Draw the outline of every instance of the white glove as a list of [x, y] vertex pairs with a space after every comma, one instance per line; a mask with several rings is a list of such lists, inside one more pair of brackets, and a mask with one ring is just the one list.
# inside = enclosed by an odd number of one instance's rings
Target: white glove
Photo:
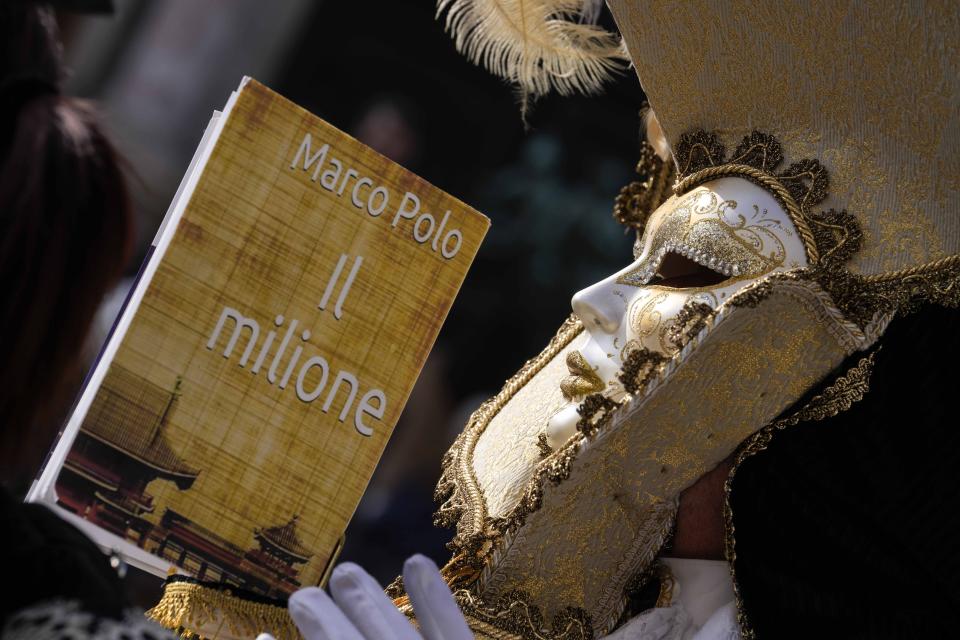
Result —
[[[344, 563], [335, 568], [329, 586], [332, 598], [321, 589], [314, 587], [299, 590], [290, 597], [288, 604], [291, 617], [306, 640], [473, 640], [473, 635], [437, 567], [431, 560], [421, 555], [414, 555], [405, 562], [403, 569], [404, 585], [412, 603], [422, 633], [417, 631], [407, 618], [398, 610], [373, 578], [356, 564]], [[261, 634], [256, 640], [273, 640], [268, 634]]]

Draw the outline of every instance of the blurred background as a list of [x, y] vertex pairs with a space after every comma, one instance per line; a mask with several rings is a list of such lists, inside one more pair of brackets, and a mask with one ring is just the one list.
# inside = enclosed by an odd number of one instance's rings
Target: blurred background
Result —
[[[592, 97], [550, 97], [535, 104], [523, 122], [514, 89], [458, 55], [430, 0], [396, 0], [376, 2], [324, 2], [317, 0], [115, 0], [113, 16], [59, 14], [68, 67], [73, 69], [67, 92], [97, 100], [115, 141], [128, 162], [138, 218], [138, 249], [125, 281], [105, 302], [90, 348], [91, 363], [106, 335], [213, 110], [221, 108], [244, 74], [252, 76], [489, 216], [493, 226], [461, 291], [349, 529], [341, 559], [359, 562], [384, 584], [398, 575], [405, 557], [420, 551], [442, 565], [449, 557], [445, 545], [452, 533], [432, 527], [433, 495], [442, 456], [472, 411], [545, 346], [569, 312], [571, 294], [628, 263], [633, 239], [610, 217], [614, 196], [632, 179], [639, 148], [642, 91], [631, 69], [609, 84], [604, 95]], [[132, 574], [131, 588], [141, 590], [144, 604], [159, 596], [159, 580]]]

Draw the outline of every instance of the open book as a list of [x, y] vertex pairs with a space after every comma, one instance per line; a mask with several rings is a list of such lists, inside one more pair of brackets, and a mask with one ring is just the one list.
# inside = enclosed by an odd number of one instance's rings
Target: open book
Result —
[[48, 504], [100, 544], [136, 566], [162, 577], [173, 571], [275, 598], [321, 581], [489, 225], [487, 218], [251, 79], [245, 78], [222, 112], [212, 118], [119, 319], [28, 499]]

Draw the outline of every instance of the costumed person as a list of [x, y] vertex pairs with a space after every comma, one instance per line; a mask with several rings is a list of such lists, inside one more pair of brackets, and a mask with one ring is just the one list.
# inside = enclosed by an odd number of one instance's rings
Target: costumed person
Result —
[[[634, 259], [625, 269], [573, 296], [573, 314], [550, 344], [474, 414], [444, 460], [437, 524], [455, 527], [451, 561], [441, 570], [475, 638], [574, 639], [892, 638], [949, 636], [953, 611], [960, 605], [956, 468], [960, 455], [952, 408], [960, 297], [960, 47], [960, 16], [951, 3], [719, 2], [687, 3], [607, 0], [624, 41], [589, 22], [594, 6], [581, 0], [439, 0], [439, 10], [460, 51], [518, 85], [529, 99], [549, 91], [597, 90], [607, 73], [628, 59], [636, 70], [663, 133], [641, 152], [638, 181], [625, 188], [615, 203], [616, 220], [637, 231]], [[333, 608], [357, 618], [355, 602], [312, 592], [295, 597], [294, 620], [329, 618]], [[399, 580], [387, 589], [401, 610], [424, 625], [412, 586]], [[341, 636], [310, 625], [307, 638], [373, 638], [356, 624]]]
[[[53, 424], [70, 400], [67, 379], [80, 367], [84, 341], [103, 296], [122, 274], [132, 243], [132, 216], [120, 162], [89, 104], [61, 94], [62, 68], [54, 14], [48, 7], [32, 2], [4, 2], [0, 8], [0, 195], [0, 214], [3, 218], [0, 260], [4, 354], [0, 387], [0, 414], [5, 422], [2, 430], [3, 486], [0, 493], [2, 563], [8, 580], [0, 608], [0, 639], [42, 640], [100, 638], [159, 639], [174, 637], [130, 606], [117, 569], [92, 541], [43, 505], [22, 504], [14, 492], [23, 489], [21, 471], [38, 469], [53, 434], [44, 425]], [[103, 9], [105, 2], [69, 2], [67, 9]]]

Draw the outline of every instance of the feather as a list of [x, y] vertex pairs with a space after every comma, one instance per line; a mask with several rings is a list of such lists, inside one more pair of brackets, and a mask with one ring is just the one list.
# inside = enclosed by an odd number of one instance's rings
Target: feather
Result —
[[628, 60], [618, 34], [611, 33], [582, 18], [593, 18], [592, 0], [437, 0], [437, 18], [445, 13], [445, 28], [452, 36], [457, 50], [473, 62], [518, 86], [522, 92], [524, 105], [528, 97], [537, 98], [554, 90], [565, 96], [577, 92], [592, 93], [599, 91], [606, 80], [625, 68]]
[[648, 106], [642, 111], [642, 119], [646, 134], [647, 141], [653, 148], [659, 157], [665, 162], [672, 160], [672, 152], [669, 144], [653, 109]]
[[580, 20], [582, 23], [591, 24], [597, 24], [601, 12], [605, 3], [604, 0], [584, 0], [583, 7], [581, 11]]

